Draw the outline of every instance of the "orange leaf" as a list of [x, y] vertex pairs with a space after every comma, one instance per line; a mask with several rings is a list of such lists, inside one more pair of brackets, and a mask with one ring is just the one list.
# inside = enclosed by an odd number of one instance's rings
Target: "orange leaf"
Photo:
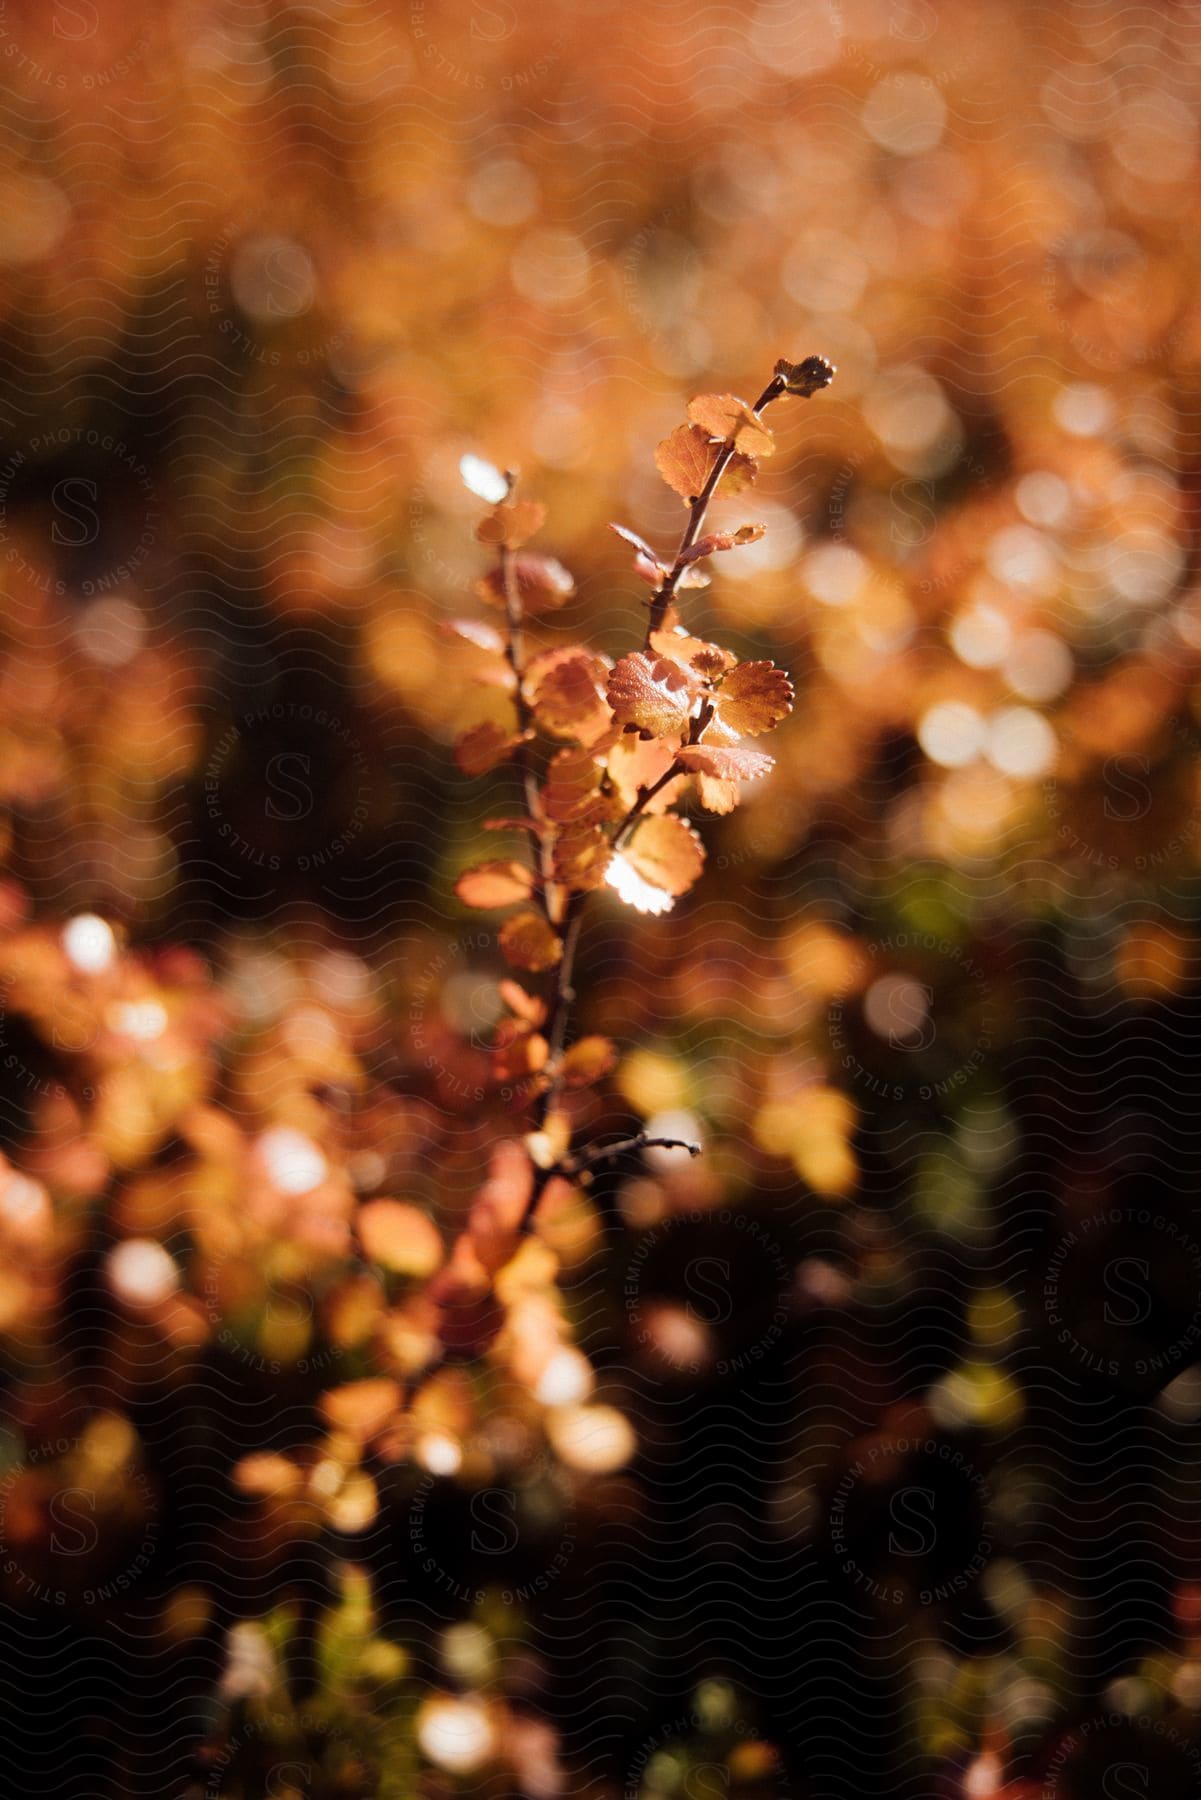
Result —
[[531, 665], [528, 686], [538, 723], [551, 735], [591, 743], [608, 729], [613, 720], [603, 694], [608, 670], [601, 658], [583, 649], [570, 648], [546, 653]]
[[416, 1206], [396, 1200], [380, 1199], [361, 1205], [356, 1216], [358, 1234], [367, 1258], [390, 1270], [409, 1276], [423, 1279], [433, 1274], [442, 1264], [444, 1253], [442, 1238], [432, 1220]]
[[543, 808], [547, 817], [558, 824], [570, 823], [578, 827], [608, 817], [613, 809], [600, 792], [602, 771], [592, 749], [564, 749], [550, 758], [542, 791]]
[[601, 1081], [610, 1071], [616, 1063], [616, 1051], [612, 1042], [606, 1037], [595, 1035], [581, 1038], [566, 1051], [561, 1064], [564, 1083], [568, 1088], [579, 1088]]
[[623, 854], [644, 882], [674, 897], [678, 897], [690, 888], [700, 875], [704, 860], [704, 849], [698, 834], [687, 822], [674, 814], [643, 818]]
[[495, 722], [486, 721], [464, 733], [455, 741], [454, 752], [456, 764], [465, 775], [474, 777], [488, 772], [512, 755], [523, 740], [522, 735], [507, 732]]
[[[614, 745], [607, 758], [609, 777], [621, 800], [623, 810], [628, 810], [636, 802], [639, 790], [652, 787], [667, 771], [674, 759], [676, 745], [665, 739], [643, 739], [634, 734], [626, 734]], [[676, 783], [667, 784], [649, 804], [652, 811], [663, 811], [670, 802], [669, 798]]]
[[455, 893], [466, 905], [484, 909], [506, 906], [528, 898], [534, 886], [532, 870], [515, 860], [488, 862], [473, 866], [461, 874], [455, 884]]
[[503, 501], [482, 519], [476, 529], [476, 537], [482, 543], [503, 546], [512, 550], [520, 549], [542, 526], [547, 515], [544, 504], [531, 500]]
[[651, 639], [652, 648], [660, 654], [708, 679], [733, 667], [736, 660], [731, 652], [709, 642], [690, 636], [682, 630], [673, 630], [655, 632]]
[[702, 744], [683, 748], [677, 753], [677, 759], [684, 768], [725, 780], [753, 779], [767, 773], [774, 765], [774, 759], [765, 753], [741, 746], [729, 747]]
[[326, 1421], [337, 1429], [365, 1441], [376, 1435], [388, 1425], [401, 1407], [401, 1389], [396, 1381], [386, 1378], [370, 1378], [342, 1385], [326, 1391], [319, 1406]]
[[657, 737], [679, 736], [686, 726], [697, 690], [695, 682], [676, 664], [660, 658], [650, 658], [641, 652], [634, 652], [621, 659], [610, 674], [608, 684], [608, 701], [618, 722], [635, 725]]
[[[702, 427], [693, 424], [680, 426], [657, 447], [656, 465], [664, 480], [689, 504], [701, 494], [717, 461], [724, 453], [724, 445], [714, 441]], [[718, 492], [734, 494], [754, 478], [758, 468], [753, 458], [736, 451], [720, 481]]]
[[786, 673], [767, 661], [741, 663], [725, 676], [714, 702], [717, 715], [724, 727], [738, 735], [759, 735], [770, 730], [791, 711], [794, 695], [792, 685]]
[[701, 806], [707, 811], [720, 815], [728, 814], [736, 808], [740, 800], [740, 791], [737, 781], [730, 779], [721, 779], [699, 771], [696, 776], [697, 794]]
[[775, 444], [773, 435], [745, 401], [731, 394], [715, 395], [706, 393], [691, 400], [687, 409], [689, 418], [715, 439], [734, 442], [738, 450], [752, 456], [766, 456], [772, 454]]
[[563, 955], [561, 942], [545, 918], [531, 909], [512, 916], [501, 929], [499, 941], [503, 954], [512, 966], [535, 972], [540, 972], [555, 966]]
[[592, 890], [602, 884], [612, 853], [610, 840], [599, 823], [590, 823], [582, 827], [569, 825], [555, 837], [553, 870], [555, 882], [581, 892]]
[[[574, 581], [569, 571], [556, 559], [535, 555], [517, 555], [514, 559], [514, 574], [523, 611], [531, 614], [560, 607], [574, 592]], [[505, 607], [506, 599], [503, 571], [498, 567], [491, 570], [476, 583], [476, 591], [490, 603]]]

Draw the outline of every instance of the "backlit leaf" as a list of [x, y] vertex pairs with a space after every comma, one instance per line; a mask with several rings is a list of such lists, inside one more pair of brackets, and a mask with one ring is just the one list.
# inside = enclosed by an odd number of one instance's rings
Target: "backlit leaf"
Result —
[[726, 780], [754, 779], [767, 773], [774, 765], [774, 759], [765, 753], [741, 746], [727, 747], [705, 744], [682, 748], [677, 754], [677, 760], [684, 768]]
[[736, 808], [740, 800], [740, 790], [737, 780], [719, 778], [699, 771], [696, 776], [697, 797], [701, 806], [707, 811], [721, 815], [728, 814]]
[[791, 712], [794, 695], [792, 685], [786, 673], [767, 661], [741, 663], [724, 677], [714, 700], [717, 716], [727, 729], [738, 735], [759, 735], [769, 731]]
[[700, 875], [704, 860], [704, 849], [698, 833], [687, 822], [676, 815], [666, 815], [646, 818], [639, 824], [623, 853], [626, 859], [647, 883], [677, 897], [687, 891]]
[[444, 1255], [443, 1239], [432, 1220], [415, 1205], [391, 1199], [378, 1199], [360, 1206], [355, 1218], [359, 1238], [368, 1259], [396, 1273], [423, 1279], [434, 1273], [441, 1265]]
[[734, 531], [716, 531], [705, 534], [685, 553], [685, 560], [689, 563], [706, 556], [757, 541], [764, 536], [766, 528], [762, 523], [742, 525]]
[[679, 665], [662, 658], [651, 658], [641, 652], [634, 652], [621, 659], [610, 673], [607, 690], [609, 704], [617, 721], [623, 724], [633, 724], [655, 736], [679, 736], [685, 728], [698, 690], [695, 682]]
[[[682, 425], [658, 445], [655, 463], [665, 481], [688, 504], [700, 495], [719, 457], [724, 456], [724, 446], [716, 441], [699, 424]], [[718, 486], [718, 493], [735, 494], [753, 478], [758, 466], [752, 458], [740, 452], [734, 452]]]
[[460, 875], [455, 884], [455, 893], [466, 905], [484, 909], [502, 907], [527, 899], [532, 891], [534, 883], [533, 871], [516, 860], [488, 862], [469, 868]]
[[766, 456], [773, 453], [775, 446], [773, 434], [746, 402], [731, 394], [704, 394], [691, 399], [687, 410], [689, 418], [715, 439], [734, 442], [737, 449], [751, 456]]
[[640, 555], [652, 562], [657, 561], [656, 553], [639, 534], [620, 524], [611, 522], [609, 528], [627, 543]]

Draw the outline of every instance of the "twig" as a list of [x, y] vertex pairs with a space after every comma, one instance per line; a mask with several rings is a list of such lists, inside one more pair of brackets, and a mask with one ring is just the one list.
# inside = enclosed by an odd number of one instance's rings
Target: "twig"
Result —
[[560, 1172], [569, 1175], [584, 1173], [596, 1164], [614, 1159], [630, 1150], [651, 1148], [684, 1149], [694, 1158], [701, 1154], [702, 1146], [696, 1142], [668, 1137], [653, 1136], [646, 1133], [638, 1133], [609, 1146], [594, 1148], [567, 1159], [561, 1167]]
[[[650, 652], [652, 636], [662, 628], [667, 609], [689, 559], [688, 554], [699, 537], [710, 502], [736, 451], [735, 443], [732, 438], [722, 447], [700, 494], [692, 501], [689, 519], [683, 533], [674, 563], [651, 601], [644, 650]], [[787, 384], [783, 374], [776, 373], [751, 409], [756, 416], [769, 404], [785, 393]]]

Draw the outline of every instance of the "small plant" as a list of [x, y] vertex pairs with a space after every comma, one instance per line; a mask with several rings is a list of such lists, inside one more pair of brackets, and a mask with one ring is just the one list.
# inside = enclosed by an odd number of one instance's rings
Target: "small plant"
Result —
[[[730, 650], [691, 635], [676, 610], [679, 595], [707, 585], [706, 560], [759, 539], [765, 527], [751, 523], [732, 530], [704, 530], [710, 502], [750, 487], [775, 441], [761, 414], [785, 395], [808, 397], [830, 384], [836, 370], [819, 356], [795, 364], [783, 359], [753, 406], [731, 394], [700, 394], [688, 404], [688, 420], [658, 446], [656, 467], [687, 508], [687, 522], [670, 564], [624, 524], [611, 527], [634, 551], [634, 570], [651, 588], [644, 642], [613, 665], [585, 644], [530, 650], [527, 621], [562, 604], [574, 587], [561, 563], [526, 549], [546, 518], [543, 505], [518, 493], [517, 477], [470, 455], [461, 462], [466, 486], [490, 506], [475, 535], [500, 553], [498, 563], [479, 583], [480, 594], [505, 612], [503, 631], [464, 621], [456, 629], [506, 665], [491, 672], [513, 698], [511, 728], [488, 722], [467, 732], [455, 745], [459, 768], [472, 776], [515, 762], [524, 794], [524, 816], [488, 819], [486, 829], [519, 835], [529, 853], [475, 865], [460, 875], [455, 891], [465, 904], [485, 909], [513, 908], [499, 933], [505, 959], [525, 976], [548, 977], [549, 991], [539, 996], [513, 978], [500, 986], [507, 1013], [496, 1047], [501, 1078], [517, 1083], [534, 1116], [524, 1142], [531, 1164], [515, 1228], [527, 1232], [551, 1183], [585, 1176], [599, 1163], [652, 1144], [698, 1152], [699, 1145], [643, 1135], [573, 1150], [564, 1093], [601, 1081], [616, 1061], [612, 1042], [594, 1035], [567, 1042], [579, 932], [588, 894], [605, 885], [641, 913], [665, 914], [699, 877], [705, 854], [700, 835], [677, 808], [691, 794], [708, 813], [727, 814], [739, 804], [742, 784], [766, 774], [774, 760], [756, 744], [792, 710], [793, 690], [788, 675], [768, 661], [739, 662]], [[478, 1221], [486, 1238], [497, 1222], [487, 1206]], [[538, 766], [538, 740], [550, 740], [550, 752]]]

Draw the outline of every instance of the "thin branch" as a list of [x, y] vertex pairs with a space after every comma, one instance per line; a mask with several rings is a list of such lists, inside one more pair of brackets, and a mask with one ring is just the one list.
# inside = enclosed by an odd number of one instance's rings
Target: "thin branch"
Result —
[[[688, 554], [697, 540], [703, 527], [708, 507], [721, 480], [736, 452], [736, 446], [732, 438], [721, 449], [707, 478], [701, 493], [691, 503], [690, 515], [672, 567], [651, 600], [644, 650], [650, 652], [652, 635], [660, 630], [679, 581], [688, 562]], [[751, 409], [757, 417], [765, 407], [784, 393], [787, 385], [784, 376], [777, 372]]]
[[[575, 997], [573, 977], [586, 892], [569, 896], [556, 926], [549, 896], [553, 862], [534, 784], [531, 814], [541, 833], [543, 905], [549, 921], [556, 927], [562, 947], [547, 1024], [549, 1079], [536, 1108], [537, 1129], [542, 1128], [558, 1104], [564, 1083], [563, 1053], [570, 1010]], [[689, 517], [674, 562], [651, 601], [644, 649], [650, 651], [652, 635], [662, 628], [668, 608], [703, 527], [709, 504], [737, 449], [733, 437], [721, 446], [701, 492], [691, 503]], [[606, 1149], [556, 1157], [547, 1167], [535, 1167], [531, 1190], [518, 1230], [524, 1235], [531, 1232], [541, 1196], [554, 1176], [572, 1176], [635, 1147], [685, 1148], [694, 1157], [701, 1147], [683, 1140], [652, 1138], [639, 1134]], [[784, 359], [751, 410], [758, 416], [766, 406], [786, 392], [805, 396], [828, 384], [835, 370], [822, 359], [815, 356], [794, 367]], [[518, 680], [518, 716], [523, 730], [530, 714], [521, 691], [520, 610], [519, 586], [511, 554], [506, 553], [504, 581], [510, 620], [510, 661]], [[614, 852], [623, 848], [653, 798], [683, 770], [675, 758], [665, 772], [653, 783], [639, 791], [632, 806], [618, 824], [610, 841]], [[713, 703], [705, 701], [691, 721], [686, 744], [695, 747], [713, 715]], [[529, 796], [528, 759], [522, 758]]]
[[599, 1163], [612, 1160], [629, 1151], [651, 1148], [684, 1149], [694, 1158], [702, 1153], [702, 1146], [696, 1142], [675, 1138], [654, 1136], [643, 1132], [628, 1137], [606, 1147], [596, 1147], [567, 1159], [559, 1171], [570, 1176], [583, 1173]]

